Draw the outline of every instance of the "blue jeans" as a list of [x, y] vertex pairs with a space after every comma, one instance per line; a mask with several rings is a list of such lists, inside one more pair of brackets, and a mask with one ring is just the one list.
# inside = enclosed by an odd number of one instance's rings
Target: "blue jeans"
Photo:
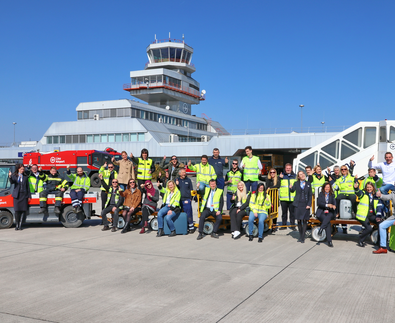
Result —
[[167, 223], [170, 230], [170, 231], [174, 231], [175, 229], [174, 223], [172, 220], [176, 215], [176, 214], [173, 210], [172, 213], [169, 215], [167, 215], [167, 213], [170, 209], [171, 208], [167, 205], [162, 208], [159, 211], [157, 215], [158, 223], [158, 227], [159, 229], [163, 229], [164, 225], [164, 218], [165, 218]]
[[202, 195], [203, 193], [204, 195], [205, 187], [210, 187], [209, 184], [200, 181], [199, 184], [200, 184], [198, 192]]
[[185, 200], [182, 200], [181, 203], [183, 210], [187, 215], [188, 225], [189, 230], [192, 230], [194, 226], [193, 217], [193, 213], [192, 209], [191, 200], [189, 199]]
[[378, 189], [382, 192], [380, 193], [387, 194], [388, 194], [389, 189], [390, 190], [393, 191], [395, 190], [395, 186], [391, 184], [386, 184], [382, 186]]
[[232, 204], [233, 204], [232, 200], [233, 194], [233, 192], [229, 192], [228, 190], [226, 197], [227, 201], [226, 199], [227, 203], [227, 210], [230, 210]]
[[[267, 214], [265, 213], [258, 213], [258, 237], [261, 238], [263, 237], [264, 225], [264, 221], [266, 220], [267, 216]], [[249, 215], [249, 220], [248, 225], [249, 223], [249, 235], [253, 235], [253, 225], [256, 218], [255, 217], [254, 213], [251, 211]]]
[[218, 188], [223, 190], [225, 185], [225, 181], [223, 177], [217, 177], [216, 182]]
[[392, 215], [390, 218], [379, 224], [380, 243], [380, 247], [385, 248], [387, 247], [387, 229], [393, 225], [394, 225], [395, 221], [394, 217]]
[[258, 182], [259, 181], [253, 181], [247, 180], [249, 181], [245, 181], [246, 189], [247, 192], [251, 191], [252, 192], [257, 190]]

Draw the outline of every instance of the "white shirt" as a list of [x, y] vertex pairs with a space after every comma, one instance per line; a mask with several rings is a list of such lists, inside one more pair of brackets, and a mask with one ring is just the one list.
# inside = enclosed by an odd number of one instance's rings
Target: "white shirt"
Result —
[[383, 176], [383, 180], [384, 184], [394, 184], [395, 180], [395, 164], [393, 161], [390, 165], [386, 162], [382, 162], [377, 164], [373, 164], [372, 161], [369, 160], [368, 166], [369, 168], [380, 169], [382, 172]]
[[206, 207], [210, 208], [213, 207], [213, 197], [215, 193], [215, 191], [211, 190], [210, 191], [207, 202]]
[[[263, 168], [261, 163], [259, 159], [258, 160], [258, 166], [259, 170], [263, 170], [261, 169]], [[241, 161], [239, 168], [243, 168], [243, 162]], [[251, 160], [253, 156], [250, 158], [249, 159]]]

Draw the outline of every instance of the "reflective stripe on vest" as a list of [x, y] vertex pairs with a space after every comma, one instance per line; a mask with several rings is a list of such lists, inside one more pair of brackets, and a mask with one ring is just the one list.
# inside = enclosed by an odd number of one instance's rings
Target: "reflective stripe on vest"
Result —
[[343, 182], [343, 177], [341, 177], [334, 183], [333, 188], [335, 190], [339, 189], [339, 194], [346, 194], [350, 195], [355, 194], [354, 188], [353, 186], [354, 182], [354, 178], [352, 176], [348, 175], [347, 176]]
[[[107, 199], [106, 204], [105, 206], [107, 207], [111, 199], [111, 196], [113, 191], [113, 187], [110, 187], [109, 191], [107, 195]], [[115, 194], [115, 205], [119, 202], [120, 194], [119, 195], [120, 189], [121, 188], [118, 188]], [[120, 206], [119, 209], [122, 209], [123, 207], [124, 206]]]
[[142, 180], [148, 180], [152, 179], [152, 174], [148, 173], [151, 169], [152, 161], [152, 159], [149, 159], [145, 160], [141, 158], [139, 158], [137, 179]]
[[289, 186], [294, 184], [296, 181], [296, 179], [281, 179], [279, 193], [279, 197], [280, 201], [293, 201], [295, 197], [296, 192], [290, 192]]
[[314, 175], [313, 176], [313, 181], [311, 187], [312, 185], [312, 192], [314, 193], [316, 188], [320, 187], [321, 186], [325, 183], [325, 177], [323, 176], [322, 175], [320, 180], [319, 178]]
[[243, 176], [244, 181], [250, 180], [251, 181], [258, 181], [259, 170], [258, 163], [259, 159], [257, 156], [253, 156], [251, 159], [247, 156], [246, 156], [242, 159], [243, 167], [244, 167]]
[[[215, 211], [219, 211], [219, 209], [220, 199], [223, 192], [223, 190], [217, 188], [214, 194], [213, 199], [213, 208]], [[203, 211], [206, 206], [209, 194], [211, 193], [211, 188], [207, 187], [206, 186], [204, 197], [202, 202], [200, 211], [203, 212]]]
[[[103, 175], [103, 179], [106, 184], [109, 185], [109, 179], [111, 175], [111, 171], [107, 169], [107, 170], [102, 166], [99, 171], [100, 172], [98, 173]], [[114, 177], [112, 178], [117, 179], [118, 175], [118, 174], [115, 170], [113, 171]], [[102, 184], [101, 186], [101, 190], [106, 191]]]
[[37, 192], [38, 193], [42, 192], [44, 189], [43, 183], [44, 185], [44, 183], [42, 179], [38, 179], [34, 176], [29, 176], [28, 180], [29, 182], [30, 192], [33, 193]]
[[228, 191], [232, 192], [236, 192], [237, 188], [237, 184], [241, 181], [242, 174], [239, 170], [234, 173], [232, 172], [234, 171], [230, 171], [226, 174], [228, 175], [228, 179], [232, 181], [231, 182], [228, 186], [227, 185]]
[[[180, 199], [181, 197], [179, 189], [176, 187], [174, 190], [173, 196], [171, 198], [169, 204], [169, 206], [178, 207], [180, 206]], [[171, 191], [170, 190], [166, 188], [166, 190], [165, 194], [163, 198], [163, 203], [166, 204], [167, 198]]]
[[207, 184], [208, 184], [210, 180], [214, 177], [215, 173], [215, 171], [213, 167], [207, 163], [205, 166], [201, 164], [196, 165], [197, 170], [196, 172], [197, 178], [197, 182], [203, 182]]
[[266, 194], [265, 200], [263, 201], [264, 194], [259, 193], [257, 199], [257, 194], [253, 194], [250, 201], [250, 208], [253, 213], [263, 213], [267, 215], [268, 211], [271, 207], [271, 202], [270, 195]]
[[[365, 221], [368, 215], [369, 211], [369, 197], [366, 193], [361, 199], [358, 205], [357, 211], [356, 218], [357, 219], [361, 221]], [[377, 214], [377, 209], [378, 201], [377, 199], [373, 199], [373, 205], [375, 213]]]

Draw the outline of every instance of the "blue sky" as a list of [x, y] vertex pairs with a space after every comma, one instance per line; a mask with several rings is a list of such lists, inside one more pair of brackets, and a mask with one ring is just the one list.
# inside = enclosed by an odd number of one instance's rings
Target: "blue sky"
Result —
[[159, 40], [170, 37], [180, 39], [184, 33], [186, 43], [194, 48], [193, 62], [198, 70], [192, 75], [207, 92], [206, 101], [193, 108], [193, 114], [205, 113], [214, 120], [220, 121], [226, 129], [285, 127], [300, 127], [300, 104], [304, 104], [303, 113], [303, 127], [321, 127], [321, 120], [329, 127], [351, 125], [361, 121], [374, 121], [394, 118], [395, 58], [395, 1], [350, 0], [346, 1], [289, 1], [179, 1], [175, 2], [155, 1], [21, 1], [0, 1], [0, 70], [1, 144], [13, 142], [13, 121], [17, 121], [16, 140], [39, 140], [52, 122], [77, 120], [75, 108], [80, 102], [130, 98], [129, 93], [122, 90], [123, 83], [130, 83], [129, 71], [143, 69], [147, 59], [145, 50], [156, 34]]

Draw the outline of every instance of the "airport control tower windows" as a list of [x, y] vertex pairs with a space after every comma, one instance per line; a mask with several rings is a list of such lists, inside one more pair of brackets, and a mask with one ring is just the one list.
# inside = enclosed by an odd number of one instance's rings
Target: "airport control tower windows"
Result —
[[169, 48], [162, 48], [161, 50], [160, 48], [162, 58], [162, 62], [166, 62], [169, 61]]
[[150, 63], [158, 63], [171, 61], [172, 62], [176, 62], [190, 64], [191, 56], [192, 58], [192, 53], [186, 50], [187, 49], [169, 47], [165, 47], [165, 48], [156, 49], [152, 49], [150, 50], [148, 55], [150, 60]]

